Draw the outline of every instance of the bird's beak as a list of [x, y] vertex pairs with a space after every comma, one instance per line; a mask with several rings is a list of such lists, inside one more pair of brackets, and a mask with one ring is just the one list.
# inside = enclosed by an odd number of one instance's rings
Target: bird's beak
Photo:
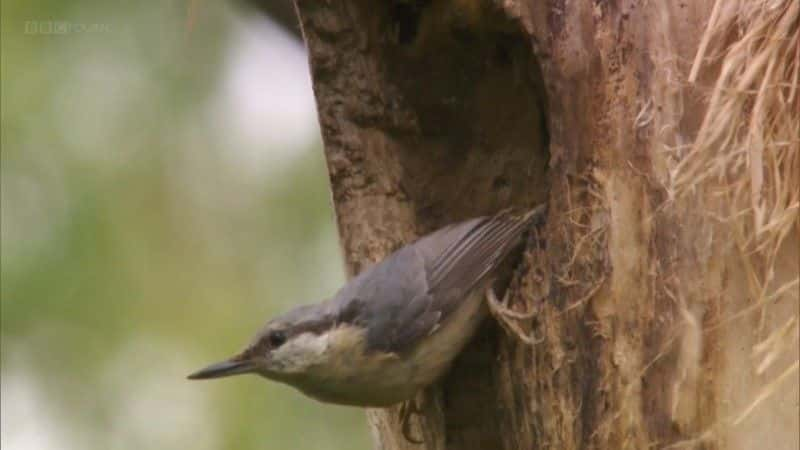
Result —
[[234, 357], [234, 358], [210, 365], [189, 375], [187, 378], [192, 380], [203, 379], [210, 379], [255, 372], [255, 365], [250, 361], [246, 359], [242, 359], [238, 357]]

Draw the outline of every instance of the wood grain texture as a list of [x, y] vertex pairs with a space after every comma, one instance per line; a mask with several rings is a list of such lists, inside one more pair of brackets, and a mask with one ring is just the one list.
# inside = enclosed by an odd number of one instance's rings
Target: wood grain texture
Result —
[[[396, 409], [370, 411], [369, 418], [379, 449], [470, 449], [699, 448], [746, 448], [742, 428], [759, 435], [758, 426], [732, 427], [729, 419], [759, 392], [755, 387], [737, 391], [740, 375], [757, 384], [747, 350], [764, 337], [713, 326], [747, 305], [741, 263], [715, 232], [702, 201], [713, 194], [699, 191], [691, 201], [671, 202], [669, 182], [677, 160], [671, 150], [693, 140], [705, 111], [703, 88], [715, 75], [714, 67], [701, 73], [696, 86], [685, 82], [713, 2], [593, 1], [536, 0], [367, 2], [296, 0], [310, 61], [340, 237], [347, 267], [352, 275], [405, 242], [445, 224], [511, 207], [527, 208], [548, 199], [550, 219], [510, 284], [512, 308], [537, 313], [518, 325], [540, 341], [526, 346], [493, 323], [488, 322], [445, 379], [424, 393], [424, 410], [415, 432], [426, 441], [421, 447], [405, 441], [399, 431]], [[753, 417], [756, 423], [789, 423], [798, 413], [790, 407], [798, 387], [788, 384], [788, 401]], [[769, 426], [780, 431], [775, 448], [796, 448], [796, 425]], [[788, 258], [774, 282], [790, 280], [797, 272], [797, 258]], [[795, 292], [784, 308], [783, 314], [798, 314]], [[766, 330], [777, 328], [779, 318], [767, 318]], [[797, 249], [797, 236], [792, 235], [785, 244]]]

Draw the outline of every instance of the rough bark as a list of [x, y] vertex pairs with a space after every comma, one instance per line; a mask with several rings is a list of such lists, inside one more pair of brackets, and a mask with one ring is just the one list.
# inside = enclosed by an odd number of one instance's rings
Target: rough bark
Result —
[[[796, 285], [774, 309], [725, 321], [749, 306], [746, 263], [713, 235], [702, 201], [712, 195], [702, 190], [688, 201], [671, 201], [670, 173], [676, 163], [663, 149], [693, 140], [705, 113], [704, 93], [685, 82], [713, 2], [513, 0], [499, 1], [295, 1], [308, 48], [339, 233], [350, 275], [407, 241], [446, 223], [511, 207], [524, 209], [546, 200], [550, 203], [548, 223], [541, 236], [546, 245], [532, 242], [509, 289], [515, 310], [536, 312], [532, 319], [515, 322], [538, 341], [532, 347], [493, 322], [487, 324], [444, 380], [424, 393], [424, 411], [415, 429], [428, 449], [641, 448], [676, 446], [712, 448], [754, 448], [756, 442], [769, 442], [768, 448], [797, 448], [797, 382], [784, 383], [743, 422], [732, 421], [797, 358], [797, 346], [781, 354], [775, 372], [754, 376], [749, 349], [798, 312]], [[368, 412], [379, 449], [419, 448], [401, 437], [395, 409]], [[771, 285], [780, 286], [797, 275], [798, 228], [785, 239]], [[701, 73], [697, 86], [715, 77], [713, 68]]]

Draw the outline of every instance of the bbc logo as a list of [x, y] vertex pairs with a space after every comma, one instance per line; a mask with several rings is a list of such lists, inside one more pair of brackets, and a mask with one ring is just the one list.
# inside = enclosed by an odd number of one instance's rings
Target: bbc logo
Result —
[[46, 21], [25, 21], [24, 33], [30, 35], [62, 35], [82, 33], [99, 33], [110, 32], [111, 28], [109, 24], [95, 23], [90, 24], [69, 22], [70, 21]]

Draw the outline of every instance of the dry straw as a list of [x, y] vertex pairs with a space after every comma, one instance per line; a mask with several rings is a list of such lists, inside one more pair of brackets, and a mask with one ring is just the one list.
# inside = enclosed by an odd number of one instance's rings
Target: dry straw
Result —
[[[798, 278], [778, 283], [774, 278], [779, 249], [793, 233], [792, 241], [799, 237], [798, 209], [800, 205], [800, 0], [717, 0], [714, 6], [690, 73], [689, 82], [696, 83], [701, 73], [718, 73], [708, 100], [708, 109], [694, 142], [672, 172], [673, 188], [677, 198], [689, 198], [691, 193], [702, 193], [713, 200], [709, 213], [717, 223], [735, 236], [734, 244], [748, 275], [748, 282], [754, 311], [760, 310], [762, 333], [766, 308], [783, 294], [797, 293]], [[757, 370], [761, 372], [781, 353], [796, 345], [796, 337], [787, 341], [786, 336], [796, 336], [798, 319], [795, 315], [768, 335], [754, 350], [754, 356], [762, 358]], [[757, 397], [733, 422], [738, 424], [785, 380], [796, 377], [799, 362], [795, 361], [775, 379], [768, 383]]]
[[722, 204], [729, 208], [722, 217], [740, 224], [745, 248], [767, 255], [796, 227], [800, 197], [800, 49], [800, 2], [793, 0], [717, 0], [690, 73], [689, 82], [695, 82], [701, 67], [720, 64], [720, 73], [713, 88], [706, 115], [691, 150], [674, 171], [676, 191], [680, 194], [699, 184], [713, 185], [725, 200]]

